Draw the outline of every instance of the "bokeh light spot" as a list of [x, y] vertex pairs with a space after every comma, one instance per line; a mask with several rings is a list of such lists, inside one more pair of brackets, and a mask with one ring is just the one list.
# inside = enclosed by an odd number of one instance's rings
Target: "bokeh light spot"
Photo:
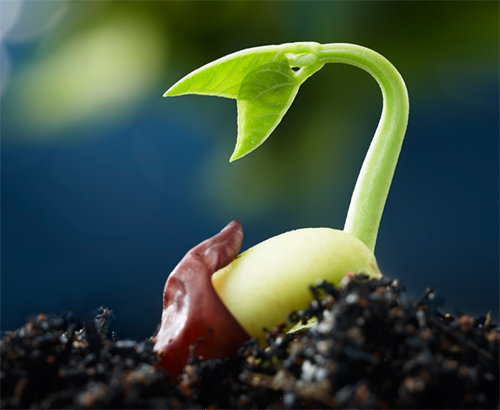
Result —
[[4, 94], [8, 84], [11, 72], [11, 63], [9, 55], [3, 46], [3, 44], [0, 44], [0, 96]]
[[14, 43], [32, 41], [42, 34], [56, 25], [64, 16], [69, 9], [69, 0], [24, 0], [24, 6], [19, 14], [17, 22], [12, 28], [6, 36], [8, 41]]
[[0, 38], [3, 42], [5, 35], [15, 26], [19, 19], [23, 6], [23, 1], [5, 1], [0, 3]]
[[41, 138], [44, 132], [82, 124], [88, 125], [119, 119], [143, 101], [156, 85], [164, 70], [164, 59], [165, 51], [164, 42], [154, 24], [129, 14], [123, 14], [105, 20], [70, 39], [61, 47], [38, 63], [27, 68], [18, 76], [13, 84], [14, 103], [16, 116], [27, 127], [31, 136]]

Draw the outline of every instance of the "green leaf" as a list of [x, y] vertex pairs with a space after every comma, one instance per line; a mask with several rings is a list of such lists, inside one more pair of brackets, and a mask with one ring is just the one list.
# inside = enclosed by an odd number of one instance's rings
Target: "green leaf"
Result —
[[[310, 76], [323, 67], [324, 63], [320, 62], [316, 54], [320, 50], [321, 44], [310, 42], [288, 43], [277, 46], [268, 46], [252, 48], [229, 55], [204, 66], [183, 78], [171, 87], [163, 96], [176, 96], [186, 94], [194, 94], [211, 95], [237, 99], [238, 115], [238, 131], [237, 144], [230, 161], [243, 157], [261, 145], [269, 136], [279, 123], [292, 103], [300, 85]], [[296, 72], [291, 67], [298, 68]]]
[[230, 161], [233, 161], [246, 155], [262, 144], [269, 136], [279, 123], [287, 111], [294, 99], [301, 83], [297, 78], [296, 73], [285, 63], [272, 62], [262, 65], [247, 75], [241, 84], [237, 98], [238, 116], [238, 137], [236, 147]]
[[163, 96], [176, 96], [186, 94], [198, 94], [219, 96], [229, 98], [237, 98], [238, 92], [243, 78], [250, 72], [261, 65], [280, 59], [284, 58], [280, 52], [280, 46], [267, 46], [253, 48], [234, 53], [206, 65], [186, 76], [171, 87]]

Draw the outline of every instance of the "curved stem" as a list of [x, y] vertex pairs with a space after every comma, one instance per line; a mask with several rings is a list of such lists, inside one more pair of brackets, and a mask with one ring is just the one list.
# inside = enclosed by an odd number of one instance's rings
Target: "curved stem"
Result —
[[373, 76], [381, 88], [383, 97], [383, 108], [380, 120], [359, 174], [351, 200], [345, 224], [344, 230], [358, 238], [374, 251], [380, 222], [387, 197], [401, 148], [408, 121], [409, 105], [407, 90], [404, 82], [400, 74], [389, 61], [379, 54], [369, 49], [356, 45], [339, 43], [322, 45], [316, 53], [320, 63], [343, 63], [356, 66], [366, 71]]

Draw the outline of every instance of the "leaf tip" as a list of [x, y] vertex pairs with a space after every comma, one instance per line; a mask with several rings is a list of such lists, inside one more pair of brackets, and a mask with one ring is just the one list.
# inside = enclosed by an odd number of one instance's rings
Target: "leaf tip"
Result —
[[235, 161], [247, 155], [251, 150], [248, 150], [242, 149], [242, 147], [238, 144], [235, 149], [229, 161], [230, 163]]
[[229, 161], [231, 163], [241, 158], [241, 155], [240, 155], [235, 152], [234, 152], [230, 158]]
[[163, 97], [169, 97], [179, 95], [179, 94], [175, 92], [174, 87], [175, 89], [175, 85], [171, 87], [163, 94]]

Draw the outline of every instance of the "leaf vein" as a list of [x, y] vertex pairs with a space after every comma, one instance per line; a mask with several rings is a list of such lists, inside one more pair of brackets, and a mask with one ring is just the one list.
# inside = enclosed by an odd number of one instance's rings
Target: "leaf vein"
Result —
[[253, 129], [251, 130], [245, 131], [245, 134], [257, 132], [266, 132], [269, 130], [265, 129]]
[[205, 90], [208, 85], [212, 82], [219, 69], [220, 65], [221, 64], [217, 65], [212, 76], [208, 82], [202, 87], [199, 88], [199, 90]]
[[258, 57], [258, 53], [256, 53], [255, 56], [254, 60], [249, 65], [248, 64], [246, 68], [248, 68], [252, 66], [254, 64]]
[[282, 75], [291, 80], [296, 80], [293, 77], [286, 74], [278, 70], [266, 68], [267, 69], [262, 69], [261, 72], [269, 71], [274, 72], [275, 72]]
[[249, 105], [255, 100], [265, 93], [266, 93], [275, 89], [284, 87], [292, 85], [294, 85], [294, 83], [286, 83], [282, 84], [279, 84], [269, 88], [270, 89], [264, 90], [259, 93], [253, 98], [243, 107], [242, 108], [244, 109]]
[[253, 83], [264, 86], [264, 87], [269, 88], [270, 86], [261, 82], [254, 80], [252, 80], [251, 83]]
[[242, 58], [242, 56], [240, 56], [237, 62], [229, 74], [220, 82], [214, 87], [209, 91], [213, 91], [221, 86], [234, 72], [236, 68], [240, 63]]
[[286, 105], [286, 102], [282, 102], [284, 103], [272, 103], [264, 104], [261, 106], [271, 106], [282, 105]]
[[265, 116], [274, 115], [280, 115], [281, 113], [281, 111], [279, 112], [266, 113], [262, 114], [256, 115], [252, 117], [248, 118], [245, 119], [248, 121], [257, 118]]
[[227, 91], [240, 85], [241, 84], [234, 84], [236, 85], [232, 85], [225, 89], [219, 92], [223, 93], [226, 93]]

